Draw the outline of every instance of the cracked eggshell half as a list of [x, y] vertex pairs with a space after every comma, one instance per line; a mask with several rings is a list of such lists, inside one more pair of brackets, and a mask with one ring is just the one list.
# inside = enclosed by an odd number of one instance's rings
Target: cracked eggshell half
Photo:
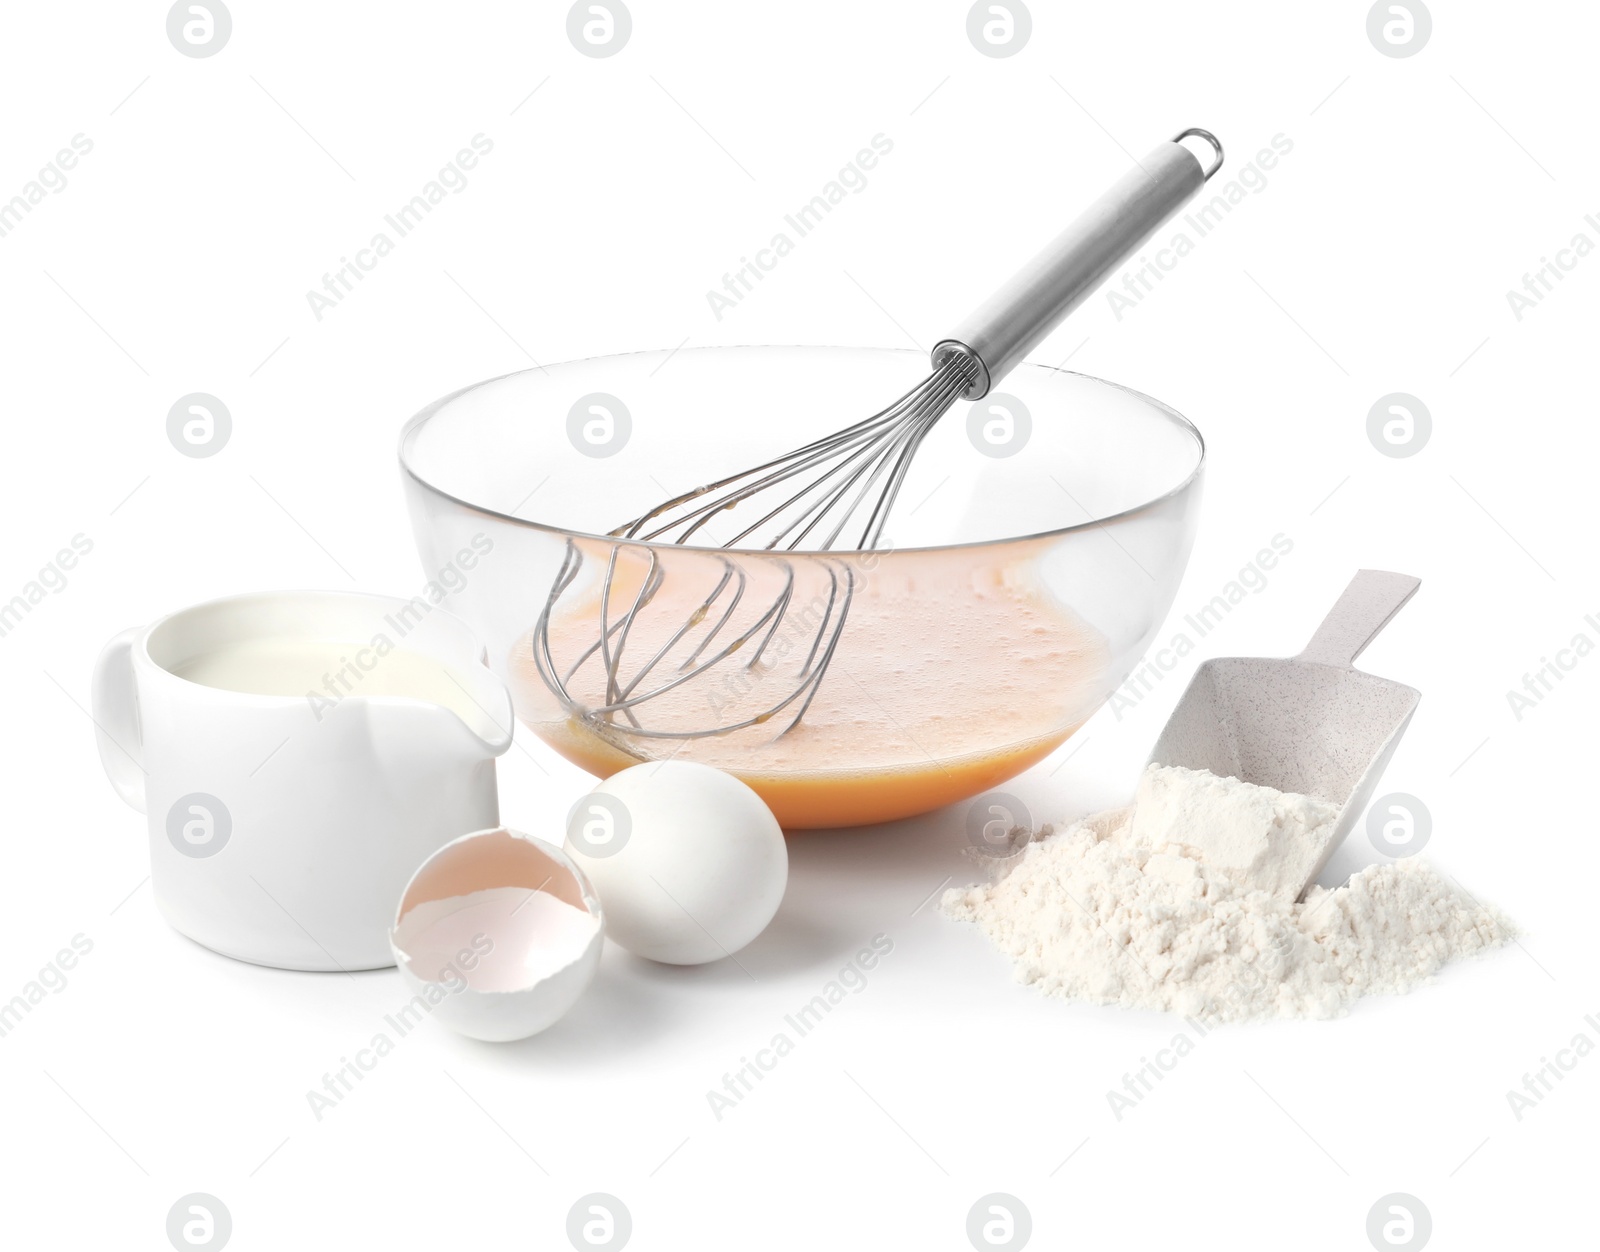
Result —
[[413, 876], [402, 895], [389, 938], [395, 962], [408, 988], [425, 1003], [428, 1015], [461, 1034], [493, 1043], [523, 1039], [549, 1028], [567, 1012], [592, 982], [600, 962], [604, 925], [600, 902], [583, 871], [563, 850], [542, 840], [501, 827], [460, 836], [427, 859]]

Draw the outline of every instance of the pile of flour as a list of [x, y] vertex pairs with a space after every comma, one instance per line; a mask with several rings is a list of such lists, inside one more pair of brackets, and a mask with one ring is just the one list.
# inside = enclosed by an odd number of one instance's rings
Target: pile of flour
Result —
[[[1056, 834], [1046, 829], [998, 865], [995, 882], [946, 891], [941, 905], [950, 916], [975, 922], [1016, 963], [1017, 977], [1049, 994], [1130, 1008], [1156, 1008], [1216, 1021], [1341, 1015], [1361, 995], [1400, 992], [1428, 979], [1448, 961], [1494, 948], [1514, 938], [1516, 928], [1500, 912], [1473, 899], [1426, 863], [1415, 859], [1369, 867], [1335, 890], [1312, 887], [1303, 903], [1295, 903], [1301, 867], [1320, 863], [1337, 819], [1337, 807], [1286, 794], [1218, 796], [1215, 775], [1182, 770], [1195, 776], [1141, 780], [1141, 803], [1160, 794], [1160, 815], [1124, 809], [1092, 816]], [[1241, 815], [1253, 813], [1273, 832], [1263, 846]]]
[[1150, 765], [1140, 779], [1127, 841], [1159, 852], [1178, 847], [1191, 848], [1208, 868], [1244, 888], [1260, 889], [1290, 899], [1297, 898], [1325, 861], [1339, 822], [1340, 806], [1325, 801], [1187, 768]]

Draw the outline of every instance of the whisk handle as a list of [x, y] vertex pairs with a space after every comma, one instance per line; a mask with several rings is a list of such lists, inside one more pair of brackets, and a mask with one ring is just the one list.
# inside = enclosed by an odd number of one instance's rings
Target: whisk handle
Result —
[[[963, 398], [981, 398], [1198, 191], [1223, 164], [1223, 147], [1211, 133], [1193, 128], [1160, 145], [1091, 206], [932, 350], [935, 368], [960, 352], [976, 359], [982, 368]], [[1207, 168], [1179, 141], [1192, 135], [1201, 138], [1215, 149], [1215, 161]]]

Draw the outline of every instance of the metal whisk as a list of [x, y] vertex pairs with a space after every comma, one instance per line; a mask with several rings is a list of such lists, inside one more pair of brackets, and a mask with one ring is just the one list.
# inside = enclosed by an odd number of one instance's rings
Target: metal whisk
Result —
[[[958, 399], [979, 400], [1215, 174], [1224, 160], [1221, 144], [1205, 130], [1189, 129], [1156, 148], [931, 351], [932, 373], [878, 414], [761, 464], [675, 496], [615, 530], [593, 598], [564, 610], [599, 624], [598, 634], [558, 662], [552, 625], [585, 566], [585, 552], [573, 541], [532, 637], [539, 674], [573, 717], [616, 746], [634, 752], [634, 739], [686, 740], [745, 731], [793, 711], [780, 735], [794, 729], [810, 707], [839, 644], [856, 592], [856, 571], [847, 557], [795, 562], [781, 556], [722, 555], [693, 544], [697, 535], [723, 512], [743, 507], [750, 523], [717, 547], [828, 553], [851, 528], [843, 547], [866, 550], [877, 546], [915, 453], [930, 430]], [[701, 580], [668, 616], [650, 613], [670, 573], [655, 540], [694, 549], [672, 560], [674, 578]], [[1206, 168], [1181, 141], [1192, 136], [1208, 143], [1215, 157]], [[784, 677], [772, 699], [754, 678], [776, 673]], [[749, 658], [730, 672], [730, 663], [741, 652]]]
[[[910, 465], [924, 437], [957, 399], [979, 400], [1165, 222], [1222, 166], [1223, 147], [1208, 131], [1189, 128], [1152, 152], [931, 351], [933, 373], [888, 407], [872, 417], [767, 462], [675, 496], [611, 533], [619, 537], [686, 544], [720, 513], [745, 504], [761, 514], [720, 547], [798, 548], [809, 540], [808, 550], [831, 550], [857, 511], [870, 504], [866, 521], [850, 548], [875, 548]], [[1191, 136], [1205, 140], [1215, 157], [1208, 169], [1180, 141]], [[811, 475], [796, 491], [790, 481]]]

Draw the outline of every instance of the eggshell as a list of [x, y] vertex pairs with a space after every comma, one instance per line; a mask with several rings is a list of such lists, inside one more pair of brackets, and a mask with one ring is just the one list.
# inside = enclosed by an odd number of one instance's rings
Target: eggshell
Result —
[[560, 848], [531, 836], [499, 828], [467, 834], [442, 847], [416, 871], [402, 896], [389, 940], [401, 976], [425, 1014], [462, 1034], [485, 1041], [502, 1042], [526, 1038], [552, 1026], [573, 1006], [595, 977], [603, 944], [602, 907], [583, 871]]
[[668, 761], [634, 765], [603, 781], [573, 809], [565, 849], [590, 878], [604, 905], [606, 935], [638, 956], [673, 964], [701, 964], [735, 954], [762, 932], [775, 915], [786, 889], [788, 865], [786, 843], [777, 820], [756, 793], [730, 774], [694, 762]]

